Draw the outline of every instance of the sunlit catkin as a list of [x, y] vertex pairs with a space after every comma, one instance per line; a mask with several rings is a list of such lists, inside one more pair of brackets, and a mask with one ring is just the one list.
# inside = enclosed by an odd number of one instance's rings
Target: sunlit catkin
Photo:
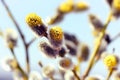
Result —
[[84, 11], [88, 9], [89, 7], [87, 3], [85, 2], [78, 2], [73, 6], [75, 7], [75, 11]]
[[59, 7], [58, 6], [58, 11], [61, 13], [68, 13], [72, 11], [73, 9], [73, 2], [71, 1], [67, 1], [62, 3], [61, 3]]
[[113, 0], [113, 5], [112, 3], [113, 8], [119, 12], [120, 12], [120, 0]]
[[18, 36], [15, 30], [11, 29], [8, 28], [8, 30], [7, 28], [4, 34], [5, 41], [7, 46], [11, 49], [13, 49], [16, 45], [17, 47], [17, 42]]
[[50, 41], [54, 48], [62, 47], [61, 46], [63, 40], [63, 36], [64, 37], [62, 28], [58, 26], [57, 26], [50, 28], [49, 33], [49, 35]]
[[109, 68], [113, 68], [117, 66], [118, 62], [118, 61], [115, 55], [110, 55], [112, 54], [108, 55], [104, 58], [104, 64]]
[[25, 19], [26, 21], [26, 22], [33, 31], [34, 32], [39, 36], [46, 36], [47, 38], [47, 28], [44, 24], [41, 18], [42, 17], [40, 17], [35, 13], [31, 13], [27, 15]]

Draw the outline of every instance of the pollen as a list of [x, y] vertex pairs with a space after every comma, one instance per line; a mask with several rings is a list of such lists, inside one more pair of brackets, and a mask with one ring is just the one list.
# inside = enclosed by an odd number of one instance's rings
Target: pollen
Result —
[[85, 10], [89, 8], [88, 4], [84, 2], [78, 2], [77, 4], [76, 2], [75, 8], [76, 6], [77, 10]]
[[113, 6], [116, 10], [120, 11], [120, 0], [113, 0]]
[[107, 55], [104, 59], [104, 63], [108, 68], [112, 68], [116, 66], [117, 65], [117, 61], [116, 56], [112, 55]]
[[57, 27], [52, 27], [50, 30], [50, 35], [51, 39], [55, 40], [56, 41], [61, 41], [63, 38], [63, 31], [61, 27], [55, 26]]
[[26, 23], [31, 27], [34, 27], [42, 24], [42, 21], [41, 17], [40, 17], [35, 13], [31, 13], [27, 15], [25, 21], [26, 19]]
[[73, 3], [71, 2], [65, 2], [63, 3], [59, 6], [59, 8], [60, 12], [67, 13], [72, 11], [73, 9]]

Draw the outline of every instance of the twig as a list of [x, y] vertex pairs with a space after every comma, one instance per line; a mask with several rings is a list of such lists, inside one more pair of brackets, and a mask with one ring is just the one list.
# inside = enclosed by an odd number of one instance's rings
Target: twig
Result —
[[112, 13], [109, 14], [111, 15], [109, 15], [107, 20], [101, 33], [98, 40], [98, 44], [96, 45], [92, 54], [90, 58], [88, 66], [83, 76], [83, 80], [87, 77], [92, 67], [94, 62], [94, 58], [98, 52], [101, 44], [101, 42], [105, 34], [105, 32], [107, 28], [109, 23], [110, 23], [112, 15]]
[[1, 0], [1, 1], [3, 4], [8, 14], [15, 25], [20, 35], [20, 36], [22, 39], [24, 45], [26, 56], [26, 64], [28, 74], [30, 71], [29, 56], [28, 51], [29, 45], [36, 39], [31, 40], [28, 44], [26, 43], [25, 38], [21, 30], [20, 31], [20, 27], [14, 18], [10, 10], [7, 5], [4, 1], [5, 0]]
[[112, 69], [110, 69], [108, 74], [106, 80], [109, 80], [111, 75], [112, 75], [112, 74], [114, 70]]
[[10, 49], [12, 54], [14, 58], [17, 62], [17, 66], [19, 70], [23, 73], [24, 76], [25, 74], [26, 80], [28, 78], [26, 73], [24, 72], [19, 63], [17, 59], [13, 49]]
[[29, 42], [27, 44], [28, 48], [36, 39], [36, 37], [34, 38]]
[[72, 70], [73, 73], [77, 80], [81, 80], [79, 76], [77, 74], [75, 70]]
[[119, 33], [114, 37], [113, 38], [111, 41], [113, 42], [114, 41], [119, 37], [120, 37], [120, 33]]

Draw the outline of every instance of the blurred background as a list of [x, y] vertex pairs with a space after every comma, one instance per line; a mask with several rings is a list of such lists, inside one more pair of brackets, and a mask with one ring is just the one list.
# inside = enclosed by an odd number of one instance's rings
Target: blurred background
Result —
[[[57, 25], [63, 28], [64, 31], [69, 32], [75, 34], [80, 41], [88, 44], [91, 50], [92, 53], [93, 49], [93, 44], [94, 38], [91, 33], [91, 30], [90, 25], [88, 20], [88, 16], [91, 12], [92, 13], [99, 16], [104, 23], [109, 13], [110, 9], [105, 0], [82, 0], [86, 2], [90, 5], [90, 9], [88, 11], [75, 13], [76, 12], [72, 12], [65, 16], [64, 20], [61, 22], [57, 24], [55, 24], [55, 26]], [[36, 13], [40, 16], [41, 16], [44, 21], [45, 21], [48, 16], [52, 17], [55, 13], [56, 9], [60, 3], [61, 3], [66, 0], [5, 0], [16, 20], [20, 26], [20, 28], [24, 34], [25, 36], [26, 41], [29, 42], [34, 36], [28, 26], [25, 22], [25, 19], [26, 15], [32, 12], [32, 13]], [[42, 61], [44, 65], [48, 64], [49, 63], [55, 65], [57, 64], [57, 61], [53, 59], [49, 59], [41, 55], [41, 53], [38, 47], [38, 43], [39, 43], [41, 39], [37, 39], [33, 44], [32, 43], [29, 49], [31, 71], [39, 71], [41, 74], [41, 69], [38, 64], [38, 61]], [[11, 28], [17, 30], [14, 24], [9, 17], [3, 5], [0, 0], [0, 28], [3, 32], [4, 31], [8, 28]], [[25, 71], [25, 55], [23, 43], [22, 44], [21, 38], [19, 38], [17, 47], [15, 48], [15, 52], [19, 61], [20, 64]], [[99, 61], [94, 67], [90, 73], [90, 75], [99, 74], [100, 74], [105, 77], [106, 77], [108, 71], [106, 67], [104, 65], [102, 61]], [[120, 19], [117, 20], [113, 21], [109, 24], [107, 31], [112, 37], [113, 37], [120, 32]], [[0, 62], [1, 60], [1, 59], [7, 56], [11, 56], [12, 57], [10, 50], [5, 46], [4, 40], [0, 37]], [[115, 41], [107, 47], [108, 52], [112, 52], [113, 48], [115, 48], [115, 54], [120, 54], [120, 39], [118, 39]], [[0, 80], [12, 80], [12, 72], [7, 72], [2, 69], [0, 65]], [[81, 69], [81, 73], [83, 73], [88, 65], [86, 61], [85, 63], [82, 63]], [[81, 0], [75, 0], [76, 2], [79, 1], [83, 1]], [[52, 26], [54, 26], [53, 24]]]

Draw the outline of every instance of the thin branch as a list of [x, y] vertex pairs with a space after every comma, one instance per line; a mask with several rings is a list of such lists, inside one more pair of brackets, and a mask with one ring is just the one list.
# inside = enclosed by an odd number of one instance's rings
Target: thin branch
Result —
[[87, 77], [92, 67], [94, 62], [94, 58], [98, 52], [103, 38], [104, 36], [109, 23], [110, 23], [112, 15], [112, 13], [109, 14], [111, 15], [109, 15], [107, 20], [101, 33], [98, 40], [98, 44], [96, 45], [92, 54], [89, 61], [88, 66], [83, 76], [83, 80]]
[[120, 37], [120, 33], [119, 33], [114, 37], [113, 37], [111, 41], [113, 42], [114, 41], [118, 38]]
[[114, 70], [112, 69], [110, 69], [108, 74], [106, 80], [109, 80]]
[[81, 80], [79, 76], [78, 75], [75, 70], [72, 70], [73, 73], [77, 80]]
[[28, 48], [36, 39], [36, 37], [34, 38], [29, 42], [27, 44]]
[[13, 49], [10, 49], [12, 54], [14, 58], [17, 62], [18, 67], [19, 69], [26, 77], [27, 79], [27, 75], [21, 67], [18, 61]]
[[22, 39], [25, 49], [26, 56], [27, 68], [28, 73], [30, 71], [29, 58], [28, 49], [28, 45], [27, 45], [23, 34], [21, 30], [20, 31], [20, 27], [14, 18], [10, 10], [7, 5], [4, 1], [5, 0], [1, 0], [1, 1], [3, 4], [8, 14], [15, 25], [20, 35], [20, 36]]

